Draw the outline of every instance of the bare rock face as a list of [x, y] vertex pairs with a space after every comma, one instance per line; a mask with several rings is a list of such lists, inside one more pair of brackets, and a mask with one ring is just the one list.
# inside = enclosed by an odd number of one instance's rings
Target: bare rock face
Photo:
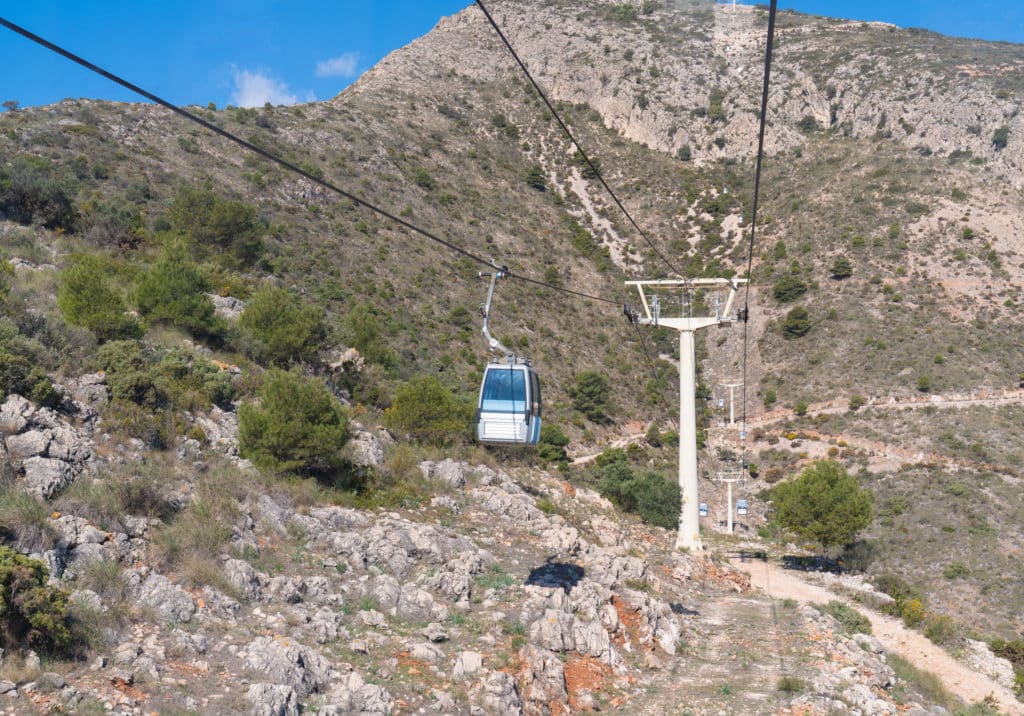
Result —
[[292, 687], [282, 684], [258, 683], [251, 684], [246, 694], [247, 698], [253, 707], [251, 713], [255, 716], [297, 716], [300, 712], [299, 702], [296, 693]]
[[301, 696], [323, 689], [330, 680], [331, 672], [330, 663], [319, 653], [293, 641], [268, 637], [259, 637], [248, 645], [245, 663], [246, 668], [279, 684], [286, 684]]
[[[0, 407], [0, 433], [7, 434], [3, 440], [4, 454], [0, 456], [12, 468], [23, 472], [22, 488], [40, 499], [48, 499], [72, 482], [90, 465], [94, 454], [94, 446], [87, 434], [89, 427], [79, 428], [73, 425], [61, 414], [48, 408], [39, 408], [21, 396], [11, 394]], [[86, 407], [71, 403], [71, 408], [85, 414], [90, 410]]]
[[971, 667], [979, 672], [988, 676], [1001, 685], [1008, 689], [1013, 689], [1015, 676], [1012, 664], [1007, 659], [995, 656], [984, 642], [970, 639], [966, 639], [966, 661]]
[[332, 686], [328, 694], [329, 706], [325, 709], [325, 713], [341, 716], [348, 714], [359, 714], [367, 716], [377, 716], [391, 713], [393, 705], [393, 699], [387, 690], [383, 687], [367, 683], [357, 672], [351, 672], [348, 676]]
[[143, 606], [154, 610], [164, 622], [177, 623], [188, 623], [196, 613], [196, 606], [195, 602], [189, 593], [181, 587], [170, 582], [165, 576], [153, 573], [149, 575], [138, 588], [138, 603]]
[[526, 664], [524, 679], [524, 693], [526, 698], [525, 713], [530, 714], [539, 714], [546, 713], [545, 708], [551, 708], [552, 704], [567, 704], [568, 697], [563, 664], [558, 655], [530, 645], [523, 651]]
[[221, 317], [232, 320], [238, 319], [245, 308], [245, 302], [232, 296], [221, 296], [220, 294], [210, 293], [207, 296], [214, 305], [215, 314]]
[[482, 684], [482, 692], [480, 696], [480, 701], [486, 713], [500, 714], [510, 716], [520, 716], [524, 713], [522, 699], [515, 678], [510, 674], [503, 672], [491, 672]]

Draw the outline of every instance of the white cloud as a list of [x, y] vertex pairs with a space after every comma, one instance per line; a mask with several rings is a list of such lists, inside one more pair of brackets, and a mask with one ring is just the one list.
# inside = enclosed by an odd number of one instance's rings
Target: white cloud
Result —
[[319, 77], [337, 77], [350, 78], [358, 75], [358, 67], [359, 57], [358, 53], [352, 52], [346, 52], [336, 57], [318, 62], [316, 66], [315, 74]]
[[261, 107], [268, 102], [274, 105], [291, 105], [299, 101], [296, 95], [291, 93], [287, 85], [261, 72], [251, 72], [247, 70], [234, 70], [234, 77], [235, 87], [232, 97], [232, 103], [240, 107]]

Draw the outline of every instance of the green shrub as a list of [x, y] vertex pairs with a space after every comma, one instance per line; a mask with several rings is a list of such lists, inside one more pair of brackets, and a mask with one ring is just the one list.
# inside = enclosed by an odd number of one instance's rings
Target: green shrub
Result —
[[805, 689], [806, 685], [803, 679], [797, 677], [787, 676], [781, 676], [777, 682], [777, 690], [786, 693], [800, 693]]
[[383, 337], [384, 331], [381, 320], [377, 312], [371, 307], [365, 304], [358, 304], [350, 311], [347, 320], [348, 338], [351, 343], [367, 361], [378, 364], [386, 368], [393, 367], [397, 362], [397, 357], [392, 349], [388, 347]]
[[992, 137], [992, 145], [997, 151], [1003, 149], [1007, 146], [1008, 142], [1009, 129], [1005, 124], [995, 130]]
[[807, 334], [811, 328], [811, 324], [808, 311], [800, 305], [792, 309], [787, 313], [782, 325], [783, 338], [792, 339], [801, 337]]
[[254, 337], [256, 345], [253, 357], [279, 367], [284, 367], [312, 358], [321, 347], [326, 334], [322, 309], [303, 305], [300, 300], [283, 288], [266, 287], [253, 295], [239, 319], [239, 326]]
[[841, 256], [836, 258], [832, 265], [830, 273], [833, 279], [840, 280], [850, 277], [853, 272], [851, 260], [844, 256]]
[[236, 268], [250, 265], [258, 260], [263, 251], [263, 236], [268, 226], [258, 215], [255, 207], [242, 202], [224, 199], [208, 189], [181, 186], [168, 210], [166, 219], [174, 230], [193, 238], [200, 256], [213, 255], [221, 264]]
[[186, 329], [195, 336], [214, 336], [220, 334], [224, 327], [222, 321], [215, 316], [213, 304], [206, 293], [209, 289], [208, 283], [181, 244], [169, 244], [155, 263], [140, 276], [137, 288], [137, 303], [140, 314], [152, 323], [172, 325]]
[[677, 149], [676, 156], [678, 159], [684, 162], [688, 162], [692, 160], [692, 150], [690, 144], [684, 144]]
[[807, 402], [802, 400], [797, 402], [794, 406], [793, 411], [795, 415], [800, 416], [805, 416], [808, 411], [808, 406]]
[[817, 610], [825, 614], [829, 614], [838, 620], [845, 633], [850, 635], [858, 633], [868, 634], [872, 633], [870, 620], [855, 609], [838, 600], [832, 600], [824, 605], [814, 605]]
[[413, 379], [397, 388], [392, 406], [384, 412], [383, 421], [388, 428], [420, 442], [441, 446], [461, 441], [467, 437], [474, 410], [472, 405], [452, 393], [434, 376], [422, 376]]
[[546, 179], [542, 167], [536, 164], [529, 167], [526, 174], [525, 179], [528, 186], [538, 191], [546, 191]]
[[0, 347], [0, 388], [5, 396], [14, 393], [21, 395], [43, 405], [51, 405], [58, 399], [59, 395], [53, 385], [51, 380], [41, 368], [32, 364], [29, 358], [9, 352]]
[[18, 156], [8, 164], [0, 167], [0, 213], [21, 224], [38, 223], [48, 228], [73, 232], [77, 219], [77, 213], [73, 204], [74, 189], [70, 181], [56, 172], [47, 160], [33, 157]]
[[116, 401], [125, 401], [152, 408], [163, 406], [167, 398], [166, 384], [153, 369], [153, 359], [147, 353], [142, 344], [134, 340], [119, 340], [106, 343], [97, 351], [97, 363], [105, 371], [107, 384], [110, 389], [112, 399]]
[[774, 388], [767, 388], [764, 393], [763, 403], [766, 408], [770, 408], [772, 406], [778, 401], [777, 392]]
[[66, 591], [48, 586], [47, 581], [48, 572], [42, 562], [23, 556], [6, 546], [0, 546], [0, 645], [4, 649], [30, 648], [54, 654], [67, 653], [73, 646], [73, 636], [71, 620], [68, 613], [68, 595]]
[[797, 479], [776, 485], [771, 492], [775, 507], [774, 519], [780, 526], [802, 537], [819, 543], [827, 557], [830, 546], [850, 543], [856, 534], [871, 524], [873, 493], [860, 487], [855, 477], [849, 475], [839, 463], [829, 460], [821, 460], [804, 469]]
[[855, 411], [862, 407], [866, 404], [866, 398], [861, 395], [852, 395], [849, 400], [848, 406], [850, 411]]
[[785, 275], [773, 284], [773, 296], [780, 302], [784, 303], [793, 301], [806, 293], [807, 289], [807, 285], [797, 277], [792, 275]]
[[604, 375], [596, 371], [583, 371], [576, 376], [574, 384], [569, 387], [567, 391], [573, 402], [573, 407], [594, 423], [605, 424], [611, 422], [607, 414], [609, 408], [610, 392], [607, 379]]
[[927, 374], [923, 374], [918, 377], [917, 384], [917, 389], [921, 392], [929, 392], [931, 388], [931, 377]]
[[959, 636], [959, 630], [956, 624], [952, 618], [946, 615], [941, 615], [930, 613], [925, 617], [924, 628], [924, 635], [934, 643], [941, 645], [950, 644], [956, 641]]
[[319, 379], [305, 377], [294, 371], [273, 370], [268, 372], [258, 392], [258, 403], [243, 404], [239, 409], [239, 448], [241, 454], [259, 466], [327, 478], [335, 476], [343, 465], [342, 448], [348, 439], [348, 412]]
[[569, 460], [565, 447], [571, 442], [558, 425], [550, 422], [543, 422], [537, 448], [538, 458], [545, 464], [554, 463], [560, 466], [569, 464]]
[[100, 342], [123, 338], [139, 338], [142, 334], [142, 328], [135, 319], [126, 313], [126, 306], [122, 296], [111, 284], [112, 266], [98, 256], [88, 255], [78, 255], [71, 259], [68, 267], [62, 272], [57, 297], [57, 304], [68, 323], [86, 328], [92, 332]]
[[943, 577], [950, 580], [968, 576], [971, 572], [965, 563], [959, 561], [955, 561], [948, 564], [943, 570]]
[[103, 198], [89, 201], [83, 208], [82, 224], [84, 224], [83, 236], [90, 244], [106, 249], [117, 249], [124, 252], [136, 249], [145, 240], [145, 218], [138, 207], [120, 198]]
[[645, 522], [668, 529], [677, 529], [680, 506], [680, 493], [678, 484], [653, 471], [639, 472], [632, 467], [624, 451], [620, 449], [606, 450], [597, 460], [594, 472], [599, 492], [621, 510], [639, 515]]

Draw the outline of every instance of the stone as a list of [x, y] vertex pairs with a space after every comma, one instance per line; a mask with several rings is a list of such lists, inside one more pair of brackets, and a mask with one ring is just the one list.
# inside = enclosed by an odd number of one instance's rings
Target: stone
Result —
[[993, 654], [985, 642], [969, 639], [965, 639], [965, 660], [971, 668], [987, 676], [1005, 688], [1012, 690], [1014, 686], [1015, 675], [1012, 664], [1006, 659]]
[[224, 296], [214, 293], [208, 293], [207, 296], [213, 304], [215, 309], [215, 314], [224, 318], [234, 320], [238, 318], [245, 309], [245, 302], [232, 296]]
[[294, 689], [287, 685], [258, 682], [250, 685], [246, 693], [246, 697], [252, 706], [251, 713], [255, 716], [298, 716], [300, 709], [298, 698]]
[[269, 637], [258, 637], [249, 644], [245, 661], [246, 668], [268, 678], [275, 683], [286, 684], [292, 688], [301, 696], [324, 689], [330, 679], [331, 669], [327, 659], [314, 650], [288, 639], [276, 639]]
[[456, 461], [449, 458], [438, 462], [430, 461], [424, 461], [419, 464], [420, 469], [426, 479], [436, 480], [455, 488], [461, 488], [466, 485], [467, 477], [473, 473], [473, 467], [465, 463]]
[[0, 406], [0, 431], [8, 433], [19, 433], [27, 426], [29, 416], [31, 416], [35, 409], [31, 402], [19, 395], [11, 394]]
[[524, 676], [525, 692], [528, 701], [545, 705], [553, 709], [552, 704], [558, 704], [567, 705], [568, 696], [563, 664], [558, 655], [551, 652], [528, 645], [524, 651], [524, 659], [526, 666]]
[[484, 681], [481, 698], [482, 704], [485, 708], [484, 713], [500, 714], [504, 716], [521, 716], [523, 712], [523, 703], [514, 677], [507, 673], [498, 671], [490, 673]]
[[572, 615], [565, 612], [547, 608], [541, 618], [534, 622], [529, 631], [530, 641], [551, 651], [562, 652], [575, 650], [574, 625], [575, 619]]
[[409, 654], [411, 658], [433, 663], [439, 661], [444, 658], [444, 652], [439, 648], [428, 643], [414, 643], [409, 648]]
[[432, 622], [420, 631], [421, 634], [432, 642], [437, 643], [443, 642], [448, 640], [449, 636], [447, 631], [440, 623]]
[[51, 437], [38, 430], [30, 430], [23, 433], [9, 436], [6, 440], [6, 445], [10, 458], [16, 461], [20, 461], [28, 457], [45, 455], [50, 442]]
[[255, 569], [247, 561], [235, 559], [228, 559], [224, 561], [223, 570], [228, 583], [232, 585], [244, 599], [252, 601], [257, 599], [260, 594], [260, 582]]
[[476, 673], [482, 669], [483, 663], [482, 657], [480, 653], [471, 651], [461, 651], [456, 657], [453, 663], [453, 670], [452, 679], [457, 680], [465, 679], [468, 676]]
[[333, 685], [328, 694], [328, 705], [323, 713], [340, 715], [357, 714], [361, 716], [381, 716], [391, 713], [394, 702], [388, 691], [383, 687], [367, 683], [358, 673], [353, 671], [337, 683]]
[[384, 463], [386, 446], [383, 440], [375, 433], [364, 430], [356, 430], [353, 434], [348, 444], [350, 451], [352, 462], [357, 465], [365, 467], [380, 468]]
[[25, 458], [23, 462], [25, 490], [41, 499], [50, 499], [54, 494], [72, 481], [76, 473], [70, 464], [61, 460], [36, 456]]
[[196, 613], [196, 605], [190, 594], [180, 586], [172, 583], [163, 575], [152, 573], [139, 586], [138, 603], [142, 606], [154, 610], [163, 621], [169, 623], [188, 623]]

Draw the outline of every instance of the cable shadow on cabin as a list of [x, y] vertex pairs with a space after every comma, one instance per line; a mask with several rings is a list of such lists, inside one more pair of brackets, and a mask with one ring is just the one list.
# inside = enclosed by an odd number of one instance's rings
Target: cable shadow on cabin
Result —
[[585, 571], [581, 566], [570, 563], [552, 561], [553, 557], [548, 559], [543, 566], [533, 568], [523, 584], [527, 585], [554, 588], [562, 588], [567, 595], [576, 584], [580, 582], [585, 575]]

